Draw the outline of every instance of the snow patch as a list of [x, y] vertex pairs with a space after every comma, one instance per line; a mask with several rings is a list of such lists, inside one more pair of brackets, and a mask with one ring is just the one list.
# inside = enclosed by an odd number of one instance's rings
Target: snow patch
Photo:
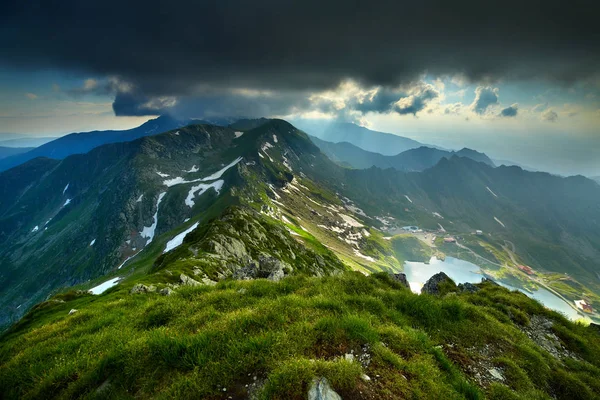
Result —
[[235, 136], [235, 140], [236, 139], [242, 136], [243, 134], [244, 133], [240, 131], [236, 131], [235, 133], [234, 131]]
[[278, 143], [278, 139], [276, 135], [274, 133], [273, 135], [273, 139], [274, 143]]
[[93, 246], [95, 244], [96, 240], [97, 239], [93, 239], [90, 243], [89, 246]]
[[163, 184], [168, 187], [174, 186], [179, 184], [183, 184], [208, 181], [220, 179], [223, 174], [229, 169], [234, 166], [238, 163], [244, 158], [239, 157], [233, 161], [229, 164], [218, 171], [206, 177], [187, 181], [181, 177], [178, 177], [163, 181]]
[[97, 295], [101, 294], [110, 288], [118, 284], [118, 282], [121, 278], [120, 277], [116, 277], [116, 278], [111, 279], [97, 286], [92, 288], [88, 291], [92, 293], [92, 294]]
[[140, 232], [140, 236], [141, 236], [148, 239], [147, 244], [151, 243], [154, 237], [155, 231], [157, 226], [158, 218], [158, 214], [159, 206], [163, 198], [166, 194], [166, 192], [163, 192], [159, 194], [156, 207], [156, 211], [153, 217], [153, 221], [152, 225], [143, 228], [142, 232]]
[[441, 218], [439, 219], [443, 219], [443, 215], [442, 217], [438, 212], [432, 212], [432, 214], [436, 217]]
[[68, 183], [63, 190], [63, 196], [69, 187], [70, 183]]
[[486, 186], [486, 188], [494, 197], [498, 198], [498, 197], [490, 188]]
[[67, 199], [63, 205], [63, 207], [64, 207], [70, 204], [71, 203], [71, 199]]
[[195, 205], [194, 198], [201, 195], [205, 192], [210, 188], [214, 188], [218, 195], [223, 185], [225, 180], [218, 180], [209, 184], [200, 183], [199, 185], [193, 186], [191, 187], [185, 200], [185, 204], [192, 208]]
[[190, 173], [198, 172], [199, 170], [199, 168], [195, 165], [193, 166], [192, 167], [192, 168], [188, 170], [184, 170], [183, 172]]
[[174, 135], [180, 136], [178, 135], [180, 134], [179, 131], [175, 131], [177, 132], [174, 132]]
[[282, 218], [283, 222], [288, 223], [286, 224], [294, 225], [285, 215], [282, 215]]
[[[138, 254], [134, 254], [134, 255], [128, 257], [119, 265], [117, 269], [121, 269], [125, 264], [126, 263], [131, 259], [135, 257]], [[135, 247], [133, 250], [135, 251]]]
[[504, 227], [505, 227], [504, 223], [496, 217], [494, 215], [494, 220]]
[[142, 202], [143, 196], [145, 195], [141, 194], [136, 201], [138, 203]]
[[36, 225], [32, 230], [31, 232], [37, 232], [39, 230], [39, 226]]
[[406, 195], [403, 196], [411, 203], [413, 203], [413, 201]]
[[362, 254], [359, 250], [355, 249], [354, 250], [354, 254], [359, 257], [371, 262], [375, 262], [376, 260], [372, 257]]
[[268, 185], [269, 189], [270, 188], [274, 195], [276, 199], [280, 199], [281, 197], [276, 191], [274, 185], [270, 183]]
[[353, 227], [363, 227], [363, 225], [355, 219], [347, 215], [340, 213], [340, 217], [344, 220], [345, 223]]
[[157, 171], [156, 173], [160, 176], [164, 178], [164, 177], [168, 177], [171, 175], [167, 174]]
[[194, 230], [198, 227], [199, 223], [197, 222], [190, 227], [176, 236], [168, 242], [167, 241], [166, 247], [163, 253], [165, 253], [174, 249], [182, 244], [184, 239], [186, 235]]

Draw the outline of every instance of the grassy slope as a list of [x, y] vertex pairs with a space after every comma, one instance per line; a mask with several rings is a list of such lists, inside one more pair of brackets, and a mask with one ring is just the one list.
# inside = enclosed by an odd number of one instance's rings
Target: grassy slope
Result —
[[[264, 280], [220, 282], [216, 287], [185, 288], [168, 297], [152, 294], [132, 295], [128, 292], [133, 283], [120, 285], [99, 296], [68, 294], [60, 296], [65, 303], [51, 301], [41, 304], [3, 337], [0, 349], [0, 388], [5, 398], [224, 398], [246, 395], [246, 384], [260, 383], [256, 395], [264, 399], [304, 399], [307, 385], [314, 376], [325, 376], [345, 399], [376, 398], [471, 398], [520, 399], [559, 397], [593, 399], [600, 390], [600, 336], [590, 329], [575, 325], [524, 296], [489, 284], [482, 284], [483, 290], [475, 294], [462, 294], [441, 298], [413, 294], [380, 274], [365, 277], [358, 273], [345, 273], [337, 276], [318, 278], [295, 276], [276, 283]], [[578, 358], [554, 359], [520, 331], [532, 315], [544, 315], [555, 321], [553, 331]], [[507, 384], [476, 385], [468, 372], [481, 358], [482, 350], [492, 366], [503, 372]], [[351, 351], [360, 352], [366, 345], [372, 361], [367, 367], [343, 359], [344, 354]], [[360, 378], [364, 372], [373, 379], [367, 383]], [[73, 307], [80, 312], [67, 315]]]

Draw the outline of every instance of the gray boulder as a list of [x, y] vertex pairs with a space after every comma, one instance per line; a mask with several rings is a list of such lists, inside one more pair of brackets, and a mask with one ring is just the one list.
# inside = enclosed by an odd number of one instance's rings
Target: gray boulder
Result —
[[[456, 287], [454, 281], [450, 278], [443, 272], [439, 272], [431, 277], [425, 284], [422, 289], [420, 293], [425, 293], [433, 295], [440, 295], [446, 293], [442, 293], [442, 286]], [[443, 288], [446, 289], [446, 287]]]
[[239, 280], [248, 280], [260, 278], [265, 278], [276, 282], [282, 279], [286, 275], [292, 272], [293, 268], [287, 263], [276, 258], [265, 255], [260, 255], [258, 262], [252, 262], [234, 272], [233, 277]]
[[308, 394], [308, 400], [342, 400], [341, 396], [334, 391], [329, 384], [326, 378], [323, 377], [319, 378], [315, 378], [312, 382]]
[[391, 274], [391, 276], [393, 280], [410, 289], [410, 286], [408, 280], [407, 282], [406, 274], [402, 273], [394, 273], [396, 274]]
[[79, 311], [76, 309], [72, 309], [70, 310], [68, 315], [71, 315], [76, 313]]
[[135, 284], [130, 291], [130, 294], [135, 294], [148, 293], [149, 291], [149, 287], [143, 284]]
[[169, 296], [173, 294], [174, 292], [171, 288], [167, 287], [160, 290], [159, 293], [164, 296]]

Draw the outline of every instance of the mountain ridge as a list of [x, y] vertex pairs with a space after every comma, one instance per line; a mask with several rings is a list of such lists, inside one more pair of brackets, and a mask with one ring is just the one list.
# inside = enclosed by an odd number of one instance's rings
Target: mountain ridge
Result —
[[[56, 139], [42, 145], [28, 152], [4, 158], [0, 162], [0, 172], [11, 168], [37, 157], [45, 157], [61, 159], [73, 154], [84, 154], [100, 145], [112, 143], [125, 142], [137, 139], [141, 137], [157, 134], [190, 124], [191, 120], [181, 121], [169, 116], [165, 115], [149, 121], [135, 128], [118, 131], [113, 130], [101, 131], [93, 131], [69, 134]], [[196, 121], [197, 124], [203, 121]]]
[[393, 156], [386, 156], [379, 153], [370, 152], [363, 149], [348, 142], [333, 143], [325, 141], [313, 136], [308, 135], [312, 141], [331, 159], [343, 165], [348, 165], [353, 168], [364, 169], [373, 166], [383, 168], [387, 168], [391, 167], [403, 171], [420, 171], [432, 167], [443, 157], [451, 157], [455, 154], [460, 156], [467, 157], [492, 166], [496, 166], [485, 154], [467, 148], [457, 151], [446, 151], [424, 146], [408, 150]]

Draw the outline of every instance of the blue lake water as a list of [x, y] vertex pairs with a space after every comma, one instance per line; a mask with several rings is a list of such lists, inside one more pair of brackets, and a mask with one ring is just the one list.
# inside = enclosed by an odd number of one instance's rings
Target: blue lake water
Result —
[[[439, 272], [443, 272], [457, 283], [480, 283], [483, 276], [480, 267], [470, 262], [450, 257], [446, 257], [444, 261], [432, 257], [429, 263], [417, 262], [404, 262], [404, 272], [413, 292], [420, 293], [421, 287], [430, 277]], [[522, 288], [512, 286], [499, 281], [499, 284], [511, 290], [518, 290], [537, 300], [544, 305], [549, 308], [562, 313], [568, 318], [574, 320], [582, 317], [563, 300], [546, 289], [541, 288], [534, 292], [530, 292], [526, 291]]]

